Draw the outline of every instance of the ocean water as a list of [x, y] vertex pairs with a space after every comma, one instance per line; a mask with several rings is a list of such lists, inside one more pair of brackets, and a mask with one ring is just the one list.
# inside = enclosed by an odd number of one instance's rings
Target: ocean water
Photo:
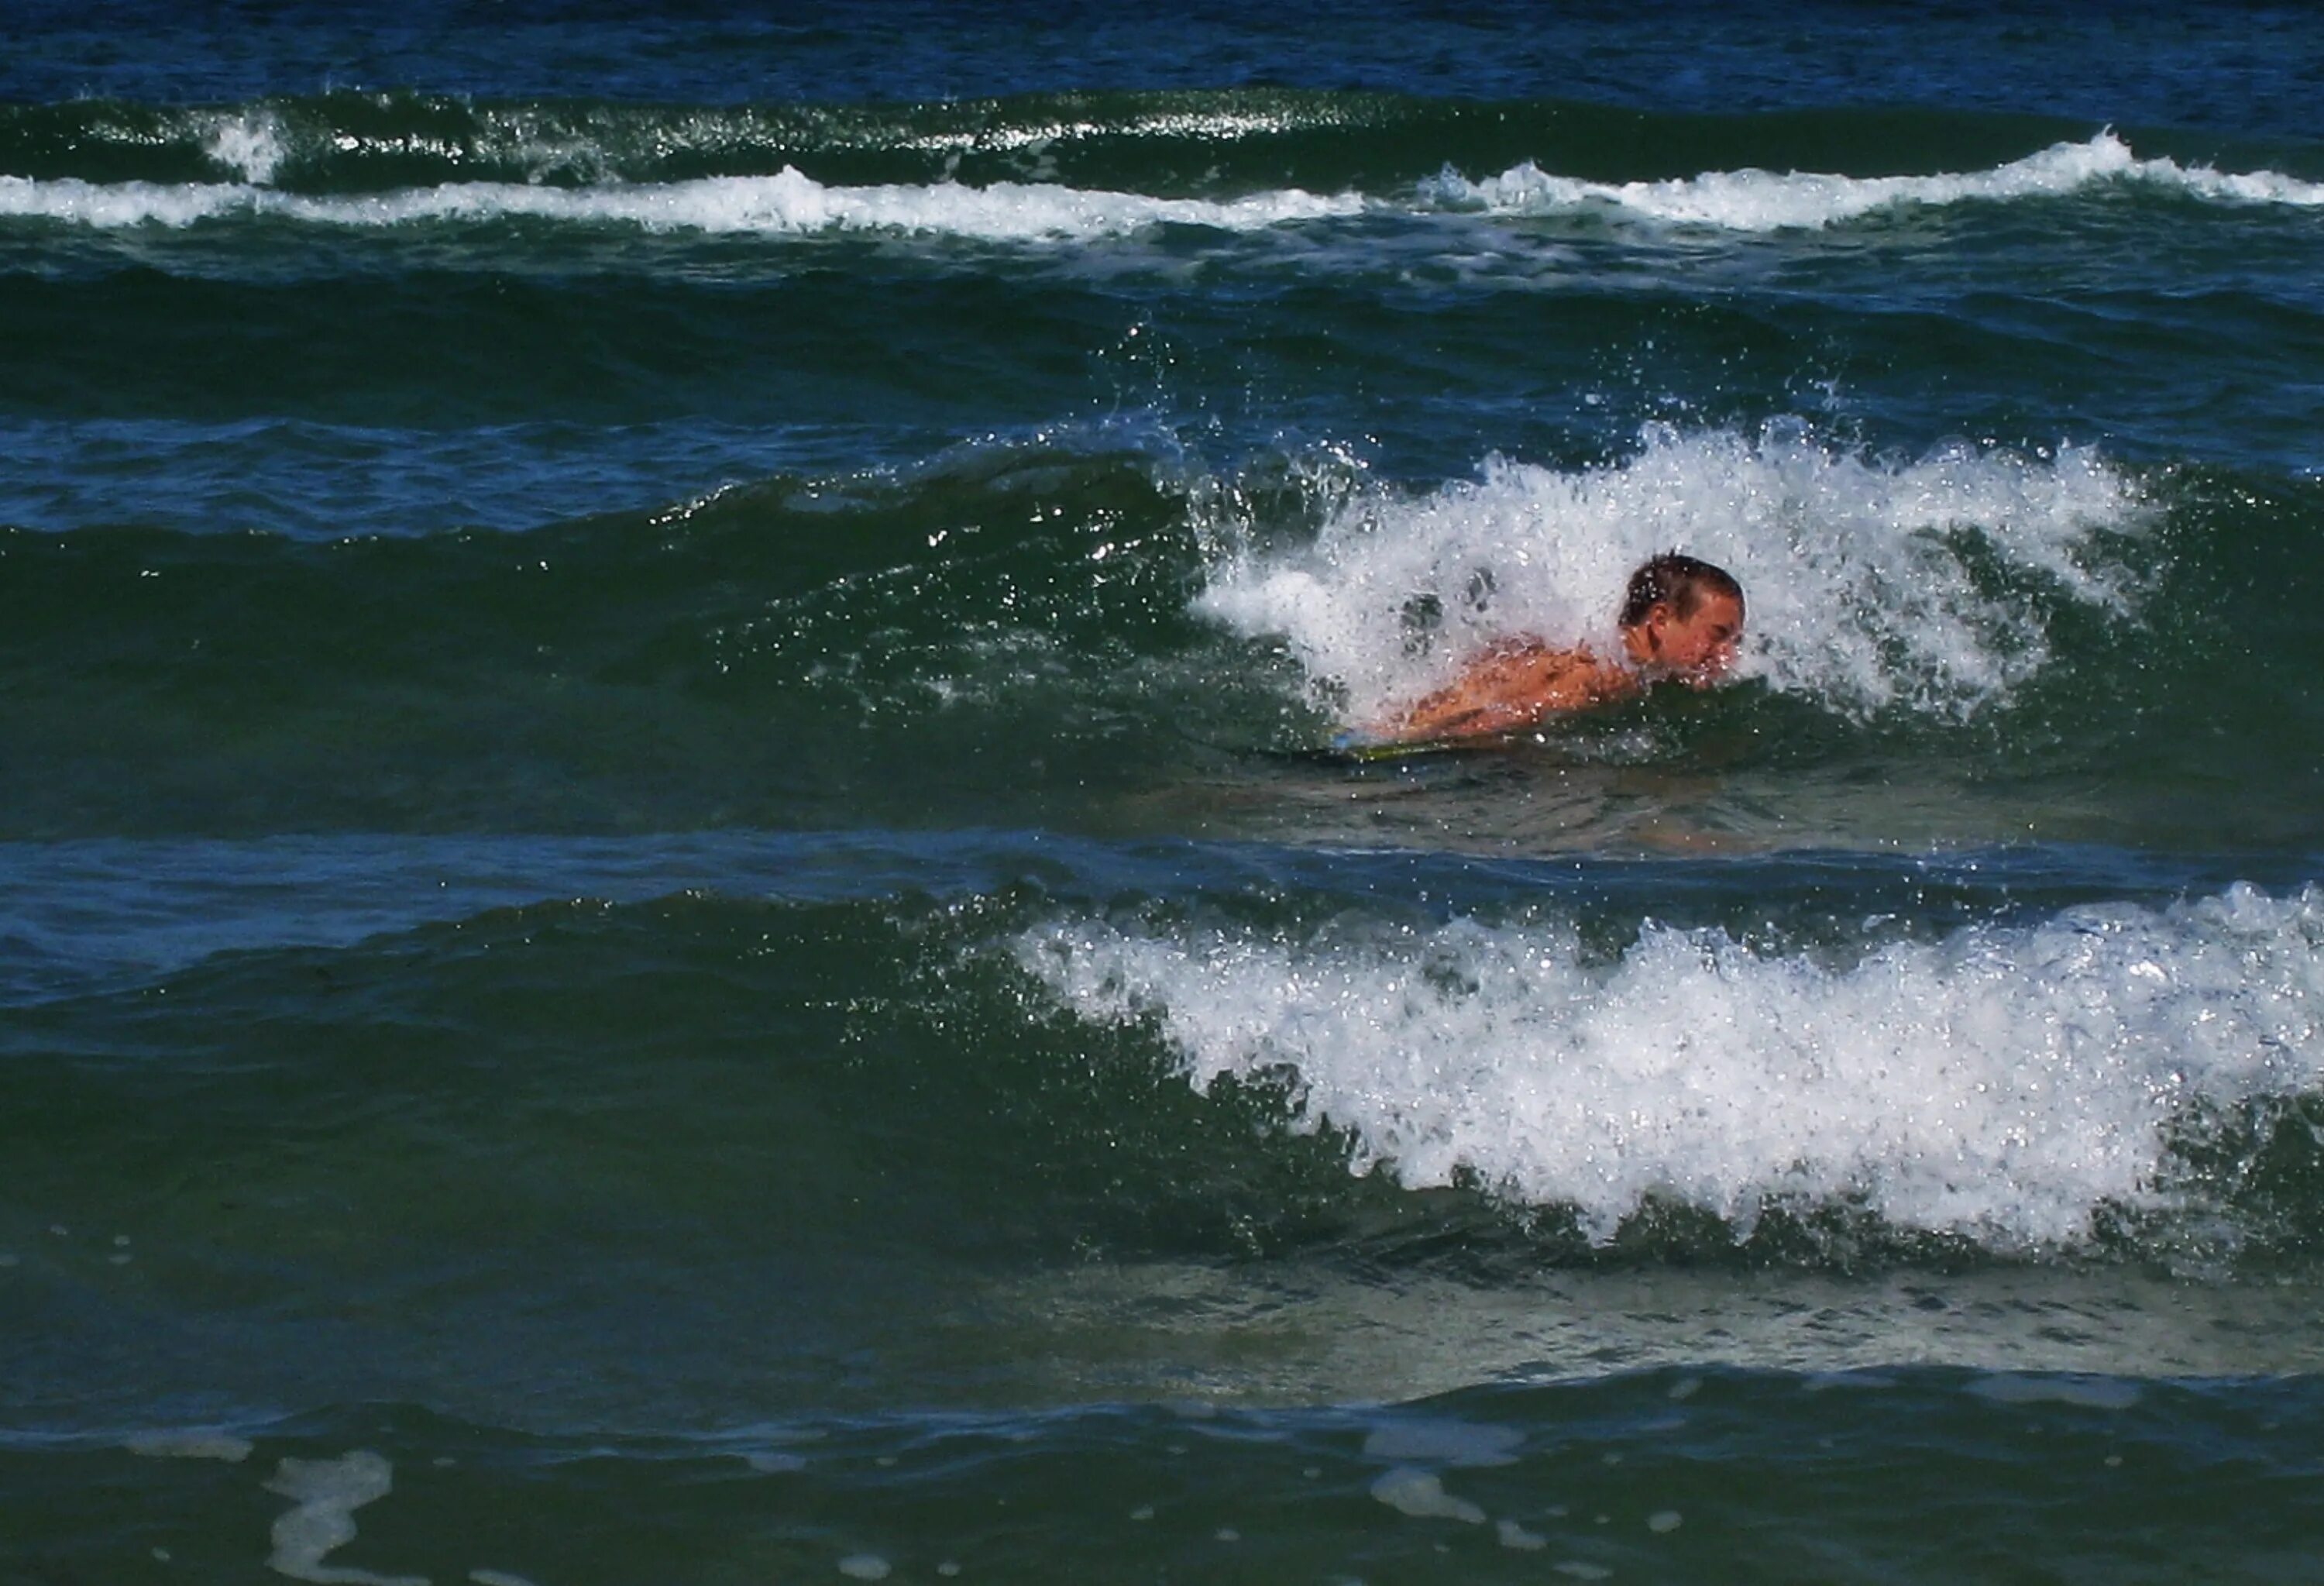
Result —
[[[625, 1586], [818, 1581], [2297, 1581], [2324, 1565], [2324, 21], [2305, 8], [1355, 5], [1334, 11], [1055, 5], [337, 7], [33, 1], [9, 6], [0, 112], [0, 1581]], [[1740, 678], [1711, 694], [1668, 690], [1496, 747], [1360, 764], [1330, 747], [1508, 632], [1602, 637], [1628, 567], [1673, 547], [1732, 567], [1750, 604]]]

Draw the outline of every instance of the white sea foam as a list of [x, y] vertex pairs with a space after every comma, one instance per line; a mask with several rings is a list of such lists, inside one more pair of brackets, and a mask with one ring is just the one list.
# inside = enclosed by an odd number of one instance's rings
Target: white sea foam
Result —
[[294, 1500], [294, 1506], [273, 1523], [269, 1566], [285, 1576], [323, 1586], [429, 1586], [425, 1576], [390, 1576], [358, 1568], [326, 1564], [327, 1555], [355, 1538], [355, 1510], [387, 1495], [392, 1489], [392, 1467], [389, 1461], [371, 1450], [355, 1450], [337, 1460], [283, 1459], [266, 1489]]
[[1497, 1535], [1501, 1546], [1518, 1551], [1542, 1551], [1547, 1546], [1547, 1538], [1543, 1534], [1532, 1531], [1512, 1519], [1503, 1518], [1496, 1523]]
[[2080, 1242], [2100, 1207], [2170, 1204], [2171, 1130], [2198, 1110], [2311, 1089], [2324, 1075], [2324, 889], [2278, 899], [2240, 884], [2220, 896], [2155, 911], [2127, 904], [2075, 908], [2043, 923], [1971, 926], [1941, 941], [1882, 945], [1850, 966], [1751, 951], [1721, 931], [1647, 924], [1618, 961], [1595, 964], [1567, 925], [1458, 919], [1433, 931], [1344, 926], [1304, 944], [1185, 927], [1168, 932], [1065, 918], [1024, 935], [1016, 959], [1078, 1016], [1104, 1023], [1151, 1018], [1181, 1055], [1194, 1086], [1286, 1064], [1296, 1069], [1305, 1117], [1352, 1130], [1358, 1169], [1385, 1163], [1408, 1186], [1443, 1185], [1471, 1173], [1526, 1203], [1574, 1206], [1592, 1237], [1606, 1239], [1649, 1197], [1675, 1197], [1749, 1228], [1769, 1196], [1859, 1200], [1894, 1225], [1960, 1233], [2006, 1249]]
[[2311, 207], [2324, 205], [2324, 185], [2269, 171], [2231, 174], [2205, 166], [2186, 167], [2169, 158], [2141, 159], [2110, 130], [2082, 143], [2063, 143], [1993, 169], [1976, 172], [1860, 178], [1837, 174], [1746, 169], [1704, 172], [1689, 178], [1618, 183], [1592, 181], [1545, 172], [1529, 161], [1475, 182], [1449, 169], [1422, 186], [1423, 198], [1454, 207], [1479, 207], [1494, 213], [1542, 214], [1586, 208], [1665, 223], [1749, 232], [1824, 227], [1887, 207], [2063, 197], [2102, 183], [2143, 183], [2209, 200]]
[[78, 179], [38, 180], [0, 175], [0, 217], [54, 219], [106, 229], [151, 224], [176, 227], [231, 216], [262, 217], [347, 227], [384, 227], [427, 222], [487, 222], [515, 218], [634, 226], [650, 232], [795, 235], [854, 230], [937, 234], [1000, 241], [1065, 240], [1123, 235], [1164, 223], [1241, 231], [1360, 212], [1366, 202], [1357, 194], [1323, 195], [1286, 189], [1229, 200], [1176, 198], [1044, 184], [833, 186], [788, 168], [774, 176], [722, 177], [676, 182], [567, 187], [499, 182], [452, 183], [364, 195], [319, 197], [284, 192], [253, 182], [206, 184], [94, 183]]
[[1338, 702], [1353, 725], [1372, 722], [1450, 678], [1462, 662], [1496, 639], [1519, 632], [1611, 650], [1613, 621], [1630, 569], [1655, 552], [1677, 548], [1729, 568], [1746, 588], [1748, 626], [1741, 671], [1856, 714], [1895, 705], [1956, 717], [2001, 697], [2043, 665], [2050, 651], [2030, 600], [1981, 590], [1954, 537], [1967, 536], [2013, 573], [2035, 576], [2058, 596], [2127, 611], [2129, 586], [2092, 555], [2095, 530], [2136, 530], [2149, 514], [2132, 484], [2088, 448], [2067, 447], [2044, 459], [1955, 444], [1904, 464], [1831, 448], [1790, 422], [1752, 436], [1650, 428], [1638, 454], [1620, 465], [1567, 473], [1493, 458], [1477, 481], [1458, 481], [1416, 499], [1371, 490], [1347, 502], [1311, 544], [1222, 558], [1195, 609], [1250, 637], [1282, 636], [1325, 698]]
[[1384, 1473], [1372, 1483], [1370, 1493], [1379, 1501], [1406, 1516], [1421, 1518], [1447, 1518], [1480, 1526], [1488, 1517], [1480, 1506], [1445, 1492], [1440, 1476], [1413, 1467], [1397, 1467]]
[[[2142, 160], [2110, 130], [1980, 171], [1877, 178], [1743, 169], [1651, 181], [1600, 182], [1545, 171], [1530, 161], [1477, 180], [1447, 170], [1396, 197], [1272, 189], [1227, 199], [1181, 198], [1034, 182], [826, 185], [789, 166], [772, 175], [572, 186], [487, 180], [323, 198], [282, 192], [271, 186], [290, 153], [287, 131], [270, 110], [219, 112], [203, 133], [204, 153], [239, 181], [178, 184], [0, 176], [0, 217], [49, 218], [95, 226], [182, 226], [232, 216], [263, 216], [349, 228], [523, 217], [674, 231], [794, 235], [838, 230], [887, 230], [1006, 240], [1066, 239], [1120, 235], [1166, 222], [1240, 231], [1355, 214], [1480, 209], [1492, 214], [1547, 214], [1586, 209], [1655, 222], [1747, 232], [1827, 227], [1887, 207], [2062, 198], [2104, 183], [2142, 183], [2210, 201], [2309, 207], [2324, 204], [2324, 184], [2268, 170], [2233, 173], [2161, 157]], [[604, 161], [594, 143], [520, 128], [516, 151], [536, 172], [591, 172]], [[1010, 132], [930, 134], [925, 147], [1044, 146], [1102, 130], [1078, 123]], [[1238, 136], [1246, 118], [1194, 117], [1171, 129], [1190, 136]], [[454, 151], [422, 140], [406, 151], [448, 155]]]
[[218, 113], [212, 117], [204, 140], [204, 152], [211, 161], [239, 177], [244, 183], [264, 185], [272, 182], [287, 154], [284, 128], [272, 111], [258, 109]]

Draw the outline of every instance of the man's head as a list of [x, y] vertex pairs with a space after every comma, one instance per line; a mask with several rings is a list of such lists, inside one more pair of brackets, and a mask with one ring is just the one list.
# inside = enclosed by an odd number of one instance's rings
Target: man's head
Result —
[[1675, 552], [1656, 556], [1637, 568], [1631, 576], [1618, 621], [1625, 648], [1634, 662], [1665, 671], [1698, 686], [1708, 686], [1732, 668], [1745, 618], [1743, 594], [1736, 579], [1721, 568]]

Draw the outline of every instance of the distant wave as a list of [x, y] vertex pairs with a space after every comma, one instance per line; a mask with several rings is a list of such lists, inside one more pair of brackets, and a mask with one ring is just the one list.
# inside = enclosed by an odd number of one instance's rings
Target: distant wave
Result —
[[1290, 189], [1222, 201], [1166, 198], [1034, 183], [828, 186], [788, 167], [773, 176], [708, 178], [682, 182], [567, 188], [515, 183], [454, 183], [364, 196], [309, 197], [251, 183], [93, 183], [72, 178], [47, 181], [0, 176], [0, 217], [62, 220], [103, 228], [152, 225], [178, 226], [233, 217], [259, 217], [345, 227], [383, 227], [425, 222], [486, 222], [519, 219], [632, 226], [649, 231], [791, 235], [866, 230], [944, 234], [997, 241], [1117, 235], [1163, 223], [1238, 230], [1360, 213], [1365, 201], [1358, 195], [1321, 196]]
[[1976, 172], [1875, 177], [1749, 170], [1710, 171], [1683, 179], [1613, 183], [1552, 174], [1528, 161], [1479, 181], [1446, 171], [1395, 195], [1277, 187], [1223, 198], [1171, 197], [1050, 181], [825, 183], [788, 164], [774, 173], [570, 186], [529, 181], [455, 181], [353, 194], [312, 195], [270, 185], [285, 157], [278, 127], [263, 115], [217, 117], [206, 136], [205, 157], [244, 180], [176, 182], [0, 176], [0, 218], [46, 219], [97, 227], [181, 226], [242, 217], [355, 228], [527, 219], [677, 232], [790, 235], [859, 231], [945, 235], [998, 241], [1068, 240], [1120, 235], [1167, 223], [1240, 231], [1367, 214], [1482, 213], [1516, 216], [1596, 211], [1652, 222], [1752, 233], [1831, 226], [1890, 207], [2065, 198], [2107, 183], [2139, 183], [2214, 202], [2324, 207], [2324, 185], [2267, 170], [2238, 173], [2137, 156], [2111, 131]]
[[1057, 161], [1190, 151], [1210, 158], [1292, 143], [1303, 152], [1407, 134], [1455, 153], [1461, 127], [1481, 118], [1477, 108], [1381, 94], [1237, 88], [1233, 90], [1033, 95], [905, 105], [793, 104], [644, 105], [620, 101], [480, 102], [440, 94], [337, 92], [205, 107], [91, 101], [0, 106], [0, 171], [49, 177], [158, 180], [223, 177], [311, 190], [349, 190], [451, 180], [661, 182], [715, 175], [767, 175], [788, 164], [841, 161], [890, 181], [956, 177], [979, 180], [1063, 180]]
[[2126, 180], [2172, 189], [2202, 199], [2304, 207], [2324, 206], [2324, 185], [2267, 171], [2231, 174], [2165, 158], [2139, 159], [2124, 141], [2108, 130], [2083, 143], [2063, 143], [1993, 169], [1977, 172], [1876, 177], [1750, 170], [1711, 171], [1683, 179], [1615, 183], [1584, 180], [1546, 172], [1528, 162], [1476, 182], [1448, 171], [1423, 188], [1441, 202], [1505, 214], [1544, 214], [1599, 207], [1655, 221], [1748, 232], [1825, 227], [1889, 207], [2065, 197], [2098, 184]]

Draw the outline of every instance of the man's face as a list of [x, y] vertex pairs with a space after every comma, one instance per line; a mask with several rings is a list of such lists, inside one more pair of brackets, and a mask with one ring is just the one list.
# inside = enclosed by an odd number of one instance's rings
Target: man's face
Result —
[[1741, 602], [1725, 594], [1705, 593], [1690, 616], [1680, 618], [1673, 605], [1657, 605], [1648, 615], [1649, 648], [1657, 662], [1696, 686], [1708, 686], [1726, 675], [1734, 665], [1744, 623]]

